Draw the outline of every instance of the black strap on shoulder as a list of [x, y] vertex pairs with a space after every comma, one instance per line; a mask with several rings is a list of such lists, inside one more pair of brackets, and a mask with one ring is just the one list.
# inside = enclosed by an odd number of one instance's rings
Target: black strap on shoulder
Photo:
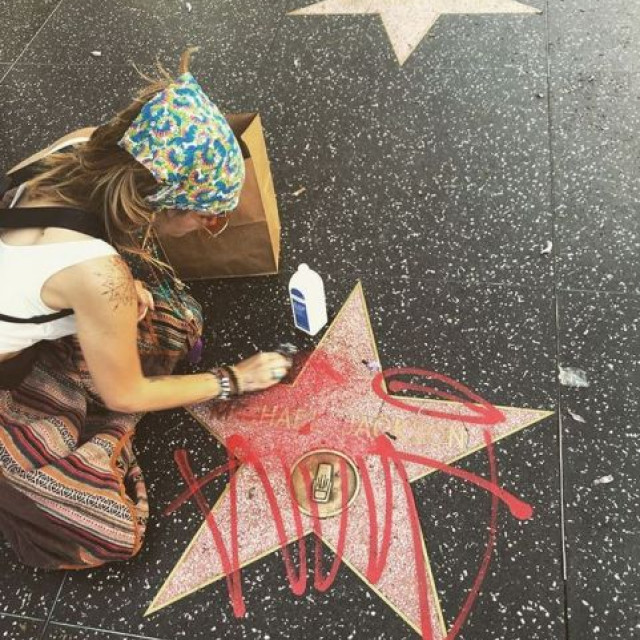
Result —
[[[96, 216], [82, 210], [64, 207], [15, 207], [13, 208], [0, 208], [0, 228], [29, 228], [48, 227], [63, 228], [80, 232], [96, 238], [106, 239], [106, 230]], [[17, 317], [0, 314], [0, 321], [21, 324], [41, 324], [53, 321], [73, 314], [73, 309], [64, 309], [55, 313], [24, 318]], [[16, 178], [4, 176], [0, 189], [3, 193], [7, 189], [22, 183], [26, 177], [26, 171]]]
[[64, 309], [55, 313], [29, 317], [30, 318], [22, 318], [0, 314], [0, 321], [18, 324], [41, 324], [49, 322], [69, 316], [74, 313], [72, 309]]
[[52, 227], [74, 230], [94, 237], [104, 239], [106, 232], [96, 216], [82, 210], [63, 207], [13, 207], [15, 208], [0, 209], [0, 227], [7, 228], [19, 228]]
[[[55, 227], [73, 230], [107, 241], [107, 234], [104, 225], [95, 215], [78, 209], [66, 207], [18, 207], [11, 208], [0, 208], [0, 227], [11, 228]], [[42, 162], [35, 162], [9, 174], [3, 173], [0, 182], [0, 196], [8, 190], [18, 186], [38, 175], [42, 169]]]

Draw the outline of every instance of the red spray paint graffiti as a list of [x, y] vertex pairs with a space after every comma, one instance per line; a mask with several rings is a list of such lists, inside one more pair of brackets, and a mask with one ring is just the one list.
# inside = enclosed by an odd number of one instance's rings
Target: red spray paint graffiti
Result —
[[[445, 640], [454, 640], [464, 624], [476, 600], [487, 573], [495, 544], [499, 502], [504, 503], [515, 518], [523, 520], [533, 517], [533, 508], [498, 485], [498, 473], [491, 428], [505, 420], [502, 412], [462, 384], [440, 374], [420, 369], [391, 369], [377, 374], [372, 382], [373, 391], [386, 403], [403, 410], [476, 427], [482, 429], [490, 467], [490, 480], [459, 469], [435, 459], [398, 450], [389, 438], [380, 435], [372, 441], [368, 454], [379, 458], [384, 471], [385, 500], [381, 544], [379, 538], [377, 509], [367, 468], [361, 455], [355, 458], [361, 475], [368, 514], [370, 536], [366, 577], [373, 585], [379, 581], [384, 571], [391, 542], [393, 505], [392, 468], [400, 479], [409, 513], [416, 573], [415, 581], [420, 607], [420, 622], [423, 639], [433, 640], [428, 592], [427, 570], [422, 544], [422, 534], [417, 510], [406, 469], [407, 463], [438, 470], [477, 486], [491, 495], [488, 539], [483, 557], [472, 585]], [[185, 450], [175, 451], [175, 460], [188, 488], [170, 504], [166, 513], [173, 511], [194, 497], [208, 525], [225, 574], [231, 603], [235, 616], [243, 616], [246, 611], [242, 590], [237, 533], [238, 524], [236, 471], [240, 464], [251, 466], [259, 477], [267, 499], [281, 546], [287, 578], [293, 594], [302, 595], [307, 589], [307, 561], [301, 512], [291, 483], [291, 470], [281, 455], [281, 470], [288, 480], [287, 486], [298, 539], [298, 568], [297, 572], [287, 546], [289, 542], [280, 509], [271, 483], [262, 461], [247, 439], [235, 434], [226, 440], [229, 462], [213, 470], [200, 479], [195, 479]], [[317, 504], [311, 498], [311, 475], [304, 465], [302, 471], [305, 487], [312, 512], [313, 531], [316, 539], [314, 559], [314, 587], [322, 592], [328, 590], [334, 581], [343, 556], [347, 533], [348, 513], [348, 487], [343, 486], [338, 541], [332, 566], [326, 574], [322, 568], [321, 525]], [[230, 475], [229, 497], [231, 536], [230, 549], [226, 546], [215, 518], [201, 491], [206, 484], [227, 471]], [[389, 394], [410, 391], [462, 404], [468, 410], [465, 414], [431, 409], [407, 402], [400, 397]], [[453, 392], [401, 380], [400, 376], [419, 377], [447, 385]], [[345, 462], [341, 460], [342, 476], [346, 477]], [[311, 430], [314, 425], [304, 425]]]

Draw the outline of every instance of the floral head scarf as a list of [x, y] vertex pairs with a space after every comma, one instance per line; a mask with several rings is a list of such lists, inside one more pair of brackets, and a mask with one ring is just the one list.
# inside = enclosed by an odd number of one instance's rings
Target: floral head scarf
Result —
[[145, 199], [156, 209], [172, 208], [198, 211], [206, 215], [219, 215], [236, 208], [245, 175], [244, 162], [239, 144], [227, 121], [190, 73], [184, 73], [174, 83], [147, 102], [118, 144], [150, 171], [161, 185], [159, 191]]

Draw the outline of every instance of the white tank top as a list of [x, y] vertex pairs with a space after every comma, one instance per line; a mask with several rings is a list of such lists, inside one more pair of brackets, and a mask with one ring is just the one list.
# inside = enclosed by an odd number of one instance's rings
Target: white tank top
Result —
[[[25, 318], [58, 312], [42, 302], [41, 294], [42, 286], [51, 276], [65, 268], [97, 257], [117, 255], [117, 251], [105, 241], [96, 239], [37, 245], [14, 246], [6, 244], [0, 238], [0, 313], [15, 317]], [[22, 350], [41, 340], [52, 340], [76, 333], [76, 323], [74, 314], [59, 319], [40, 324], [20, 324], [0, 320], [0, 353], [8, 353]], [[25, 185], [21, 185], [10, 204], [10, 208], [14, 207], [24, 191]]]

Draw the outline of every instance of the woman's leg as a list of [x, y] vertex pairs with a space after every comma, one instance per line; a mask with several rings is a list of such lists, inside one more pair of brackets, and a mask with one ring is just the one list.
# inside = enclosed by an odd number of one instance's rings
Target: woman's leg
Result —
[[[108, 410], [95, 389], [76, 337], [70, 337], [47, 344], [33, 370], [17, 389], [0, 392], [0, 527], [20, 559], [28, 565], [50, 568], [90, 567], [116, 560], [125, 560], [136, 554], [141, 547], [148, 515], [147, 497], [143, 478], [132, 449], [131, 441], [141, 414], [122, 414]], [[148, 375], [169, 374], [202, 332], [201, 308], [192, 298], [172, 289], [170, 281], [148, 283], [157, 306], [140, 325], [138, 344], [144, 371]]]

